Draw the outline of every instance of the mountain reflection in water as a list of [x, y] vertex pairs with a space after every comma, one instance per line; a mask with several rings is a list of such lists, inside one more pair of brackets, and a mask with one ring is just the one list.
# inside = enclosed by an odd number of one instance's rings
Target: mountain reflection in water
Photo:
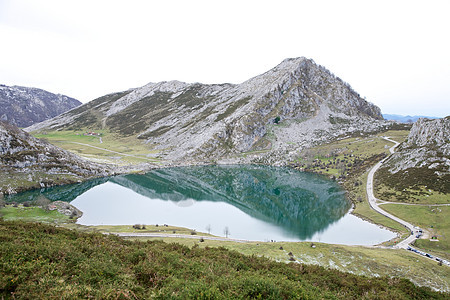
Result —
[[300, 239], [308, 239], [315, 233], [323, 230], [330, 224], [340, 219], [350, 209], [350, 203], [344, 198], [344, 193], [334, 182], [313, 174], [304, 173], [286, 168], [261, 166], [203, 166], [201, 167], [191, 167], [159, 169], [140, 176], [134, 174], [114, 177], [110, 181], [130, 189], [142, 195], [152, 199], [159, 199], [177, 202], [186, 200], [224, 202], [231, 204], [250, 216], [276, 225], [294, 234]]
[[[164, 221], [169, 224], [188, 227], [189, 223], [187, 219], [200, 219], [204, 217], [195, 207], [209, 208], [208, 214], [220, 214], [233, 210], [224, 208], [233, 206], [234, 212], [226, 217], [231, 227], [234, 219], [242, 218], [243, 214], [257, 223], [264, 225], [251, 229], [261, 231], [276, 227], [276, 231], [283, 232], [276, 238], [288, 240], [304, 240], [315, 239], [331, 225], [339, 223], [350, 215], [346, 214], [352, 205], [345, 199], [344, 192], [336, 183], [318, 175], [301, 172], [287, 168], [249, 165], [233, 165], [231, 166], [204, 166], [178, 167], [154, 170], [144, 175], [131, 174], [93, 180], [78, 184], [56, 187], [23, 193], [8, 198], [9, 201], [31, 201], [41, 194], [52, 201], [61, 200], [70, 202], [74, 200], [74, 205], [92, 205], [101, 198], [102, 209], [96, 208], [95, 217], [101, 218], [108, 213], [104, 206], [109, 206], [123, 214], [129, 204], [135, 205], [133, 198], [140, 197], [139, 203], [163, 203], [150, 208], [146, 206], [147, 210], [166, 210], [172, 212], [174, 202], [178, 208], [177, 216], [168, 216], [182, 224], [176, 224]], [[113, 199], [112, 193], [106, 192], [111, 183], [122, 188], [127, 194], [119, 199]], [[375, 240], [358, 244], [376, 243], [391, 238], [393, 234], [388, 232]], [[240, 234], [239, 238], [252, 239], [252, 235]], [[362, 226], [373, 226], [372, 232], [382, 230], [372, 224]], [[353, 222], [365, 222], [351, 215]], [[122, 208], [114, 208], [115, 203], [120, 203]], [[204, 223], [200, 228], [193, 228], [204, 232]], [[165, 209], [164, 203], [170, 204], [170, 209]], [[240, 222], [237, 226], [244, 227], [242, 221], [235, 221]], [[96, 191], [95, 196], [86, 196]], [[356, 226], [347, 224], [348, 229]], [[367, 235], [364, 233], [356, 233], [356, 235]], [[246, 228], [238, 228], [244, 232]], [[147, 222], [152, 224], [157, 222]]]

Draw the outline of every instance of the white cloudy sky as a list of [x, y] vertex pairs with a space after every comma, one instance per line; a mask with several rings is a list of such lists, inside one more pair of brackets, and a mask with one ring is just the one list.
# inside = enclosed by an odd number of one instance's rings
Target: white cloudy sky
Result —
[[450, 114], [450, 0], [414, 1], [290, 1], [286, 0], [268, 1], [199, 1], [195, 0], [183, 1], [46, 0], [0, 0], [0, 84], [32, 86], [67, 95], [86, 102], [105, 94], [164, 80], [210, 83], [239, 83], [264, 72], [281, 62], [284, 58], [304, 56], [311, 58], [351, 84], [355, 90], [380, 107], [384, 113], [437, 116], [442, 117]]

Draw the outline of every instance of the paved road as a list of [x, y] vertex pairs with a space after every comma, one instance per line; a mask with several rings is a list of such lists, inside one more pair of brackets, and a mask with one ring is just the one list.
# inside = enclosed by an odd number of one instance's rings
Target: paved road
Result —
[[[411, 224], [385, 211], [378, 206], [377, 201], [378, 199], [374, 196], [373, 189], [373, 180], [375, 172], [381, 167], [384, 162], [388, 157], [386, 157], [375, 165], [370, 171], [368, 176], [367, 185], [367, 194], [370, 207], [379, 213], [397, 222], [406, 227], [409, 231], [414, 233], [409, 236], [404, 240], [398, 243], [395, 247], [400, 248], [407, 249], [409, 244], [416, 240], [416, 232], [417, 230], [414, 225]], [[399, 145], [399, 143], [384, 136], [384, 139], [391, 142], [396, 144], [389, 149], [391, 154], [395, 152], [395, 148]]]

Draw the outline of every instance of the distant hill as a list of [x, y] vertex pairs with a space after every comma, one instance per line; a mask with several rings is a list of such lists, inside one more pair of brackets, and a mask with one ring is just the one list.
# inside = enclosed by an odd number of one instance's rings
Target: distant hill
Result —
[[398, 121], [396, 122], [407, 123], [413, 123], [417, 121], [417, 120], [421, 118], [432, 119], [438, 119], [438, 117], [420, 116], [410, 116], [408, 115], [406, 116], [394, 114], [383, 114], [383, 118], [387, 120]]
[[[50, 120], [28, 127], [26, 131], [77, 130], [106, 130], [117, 135], [136, 138], [136, 143], [142, 143], [157, 151], [161, 160], [170, 163], [202, 162], [282, 164], [296, 159], [303, 148], [344, 136], [374, 132], [386, 125], [379, 108], [365, 100], [346, 83], [322, 66], [318, 65], [311, 59], [300, 57], [283, 60], [280, 64], [264, 73], [239, 84], [213, 84], [187, 83], [176, 81], [150, 83], [142, 87], [101, 97]], [[250, 151], [253, 155], [241, 155]]]
[[39, 122], [52, 118], [77, 106], [81, 105], [81, 102], [75, 99], [64, 95], [51, 93], [41, 89], [28, 87], [0, 85], [0, 121], [6, 121], [11, 124], [20, 127], [26, 127]]

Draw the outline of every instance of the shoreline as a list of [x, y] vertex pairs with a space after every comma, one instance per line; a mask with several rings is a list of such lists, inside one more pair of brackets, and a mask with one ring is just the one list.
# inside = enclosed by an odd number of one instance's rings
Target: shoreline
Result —
[[[383, 225], [375, 222], [361, 215], [354, 213], [355, 208], [355, 204], [347, 195], [348, 191], [343, 184], [345, 182], [334, 180], [325, 174], [323, 174], [311, 171], [299, 170], [295, 166], [287, 164], [280, 166], [261, 164], [256, 163], [250, 164], [228, 163], [195, 162], [195, 163], [189, 162], [191, 163], [175, 163], [165, 164], [161, 166], [153, 166], [148, 169], [148, 164], [143, 165], [135, 165], [125, 168], [128, 170], [120, 170], [123, 171], [113, 176], [89, 178], [82, 182], [101, 178], [105, 178], [131, 174], [141, 174], [149, 172], [156, 169], [179, 168], [195, 166], [239, 166], [244, 165], [283, 168], [289, 169], [298, 172], [314, 174], [328, 180], [333, 181], [339, 185], [345, 193], [346, 200], [350, 202], [351, 206], [346, 214], [351, 214], [361, 220], [375, 225], [382, 229], [389, 231], [397, 235], [394, 238], [374, 244], [360, 246], [379, 247], [386, 247], [381, 245], [383, 244], [399, 238], [401, 236], [399, 232]], [[309, 243], [312, 241], [282, 241], [285, 242], [304, 242]], [[77, 225], [86, 226], [97, 226], [95, 225], [84, 225], [76, 223]], [[356, 246], [352, 244], [338, 244], [341, 245]], [[110, 225], [113, 226], [121, 226], [119, 225]], [[256, 241], [259, 242], [267, 242], [265, 241]], [[131, 226], [134, 224], [129, 224], [127, 225]], [[334, 243], [326, 243], [331, 245]]]

